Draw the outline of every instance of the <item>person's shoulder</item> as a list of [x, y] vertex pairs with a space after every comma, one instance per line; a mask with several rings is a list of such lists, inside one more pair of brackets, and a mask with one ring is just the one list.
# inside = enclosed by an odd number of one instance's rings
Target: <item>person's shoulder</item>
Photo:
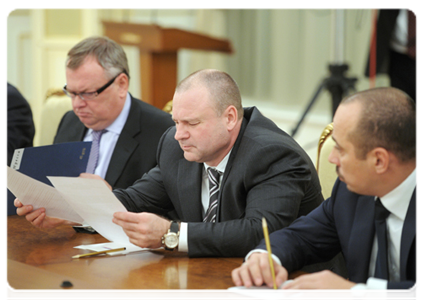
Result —
[[15, 108], [21, 108], [25, 107], [28, 108], [30, 107], [28, 102], [16, 87], [8, 83], [7, 84], [7, 93], [8, 105], [8, 109]]
[[254, 141], [258, 143], [262, 143], [268, 145], [278, 145], [286, 147], [291, 147], [296, 149], [301, 148], [295, 141], [292, 137], [279, 127], [277, 125], [274, 121], [265, 116], [255, 107], [254, 107], [244, 109], [245, 115], [245, 120], [247, 124], [243, 135]]

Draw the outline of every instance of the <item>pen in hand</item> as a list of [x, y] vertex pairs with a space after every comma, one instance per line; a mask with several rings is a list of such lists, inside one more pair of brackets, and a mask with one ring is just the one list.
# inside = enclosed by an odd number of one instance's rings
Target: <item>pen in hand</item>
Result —
[[273, 282], [273, 288], [276, 289], [277, 289], [275, 274], [272, 256], [271, 248], [270, 243], [268, 230], [267, 225], [267, 223], [264, 217], [262, 219], [262, 224], [266, 247], [268, 254], [269, 262], [272, 276]]
[[122, 247], [122, 248], [113, 249], [101, 251], [94, 252], [82, 254], [77, 255], [73, 256], [71, 257], [73, 258], [78, 258], [92, 256], [103, 254], [114, 252], [122, 251], [126, 250], [126, 247]]

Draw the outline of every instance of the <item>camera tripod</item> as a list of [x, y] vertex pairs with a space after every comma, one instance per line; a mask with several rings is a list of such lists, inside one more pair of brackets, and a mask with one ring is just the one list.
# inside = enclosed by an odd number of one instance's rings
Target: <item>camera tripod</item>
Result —
[[338, 65], [334, 64], [329, 64], [329, 70], [331, 75], [323, 80], [308, 105], [293, 131], [292, 130], [291, 136], [294, 137], [307, 114], [317, 99], [320, 93], [325, 89], [329, 91], [331, 95], [332, 99], [332, 116], [334, 115], [337, 108], [339, 104], [343, 98], [351, 90], [355, 91], [355, 84], [358, 78], [349, 78], [345, 77], [345, 73], [348, 69], [348, 64], [342, 64]]

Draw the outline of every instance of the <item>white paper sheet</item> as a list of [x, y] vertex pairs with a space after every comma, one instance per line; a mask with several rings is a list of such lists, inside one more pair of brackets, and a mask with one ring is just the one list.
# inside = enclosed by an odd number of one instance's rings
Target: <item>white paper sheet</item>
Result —
[[122, 204], [109, 189], [105, 183], [101, 180], [77, 177], [63, 177], [47, 176], [56, 189], [62, 196], [82, 218], [100, 234], [107, 239], [112, 242], [118, 243], [122, 246], [131, 245], [128, 237], [121, 227], [112, 222], [114, 212], [127, 212], [126, 208]]
[[110, 256], [126, 254], [137, 251], [146, 250], [145, 248], [141, 248], [132, 244], [127, 244], [123, 245], [118, 243], [110, 242], [110, 243], [88, 244], [90, 245], [80, 245], [73, 248], [79, 249], [95, 251], [101, 251], [115, 249], [126, 247], [126, 250], [122, 251], [116, 252], [107, 253], [107, 255], [111, 255]]
[[[234, 293], [259, 299], [268, 300], [277, 300], [290, 299], [294, 299], [302, 295], [304, 293], [299, 293], [286, 297], [280, 288], [276, 292], [271, 288], [267, 286], [253, 286], [248, 288], [244, 286], [235, 286], [228, 288], [228, 292]], [[284, 284], [290, 281], [292, 280], [286, 280]]]
[[46, 214], [51, 217], [59, 218], [79, 223], [83, 223], [83, 219], [79, 214], [74, 211], [68, 203], [56, 189], [46, 184], [32, 178], [8, 167], [7, 168], [7, 188], [25, 205], [32, 205], [35, 210], [42, 207], [46, 208]]

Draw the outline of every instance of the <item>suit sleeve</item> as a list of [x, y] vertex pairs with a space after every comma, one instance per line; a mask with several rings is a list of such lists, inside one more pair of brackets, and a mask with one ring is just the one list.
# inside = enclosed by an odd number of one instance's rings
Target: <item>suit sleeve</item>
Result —
[[[332, 197], [323, 202], [319, 207], [306, 216], [301, 217], [295, 221], [288, 227], [277, 231], [270, 234], [270, 240], [273, 254], [279, 258], [283, 266], [290, 272], [300, 269], [306, 265], [327, 261], [332, 258], [341, 251], [341, 247], [336, 228], [333, 210], [335, 203], [334, 193], [332, 193]], [[256, 248], [262, 249], [266, 249], [264, 239]], [[335, 191], [340, 184], [338, 180], [333, 190]]]

